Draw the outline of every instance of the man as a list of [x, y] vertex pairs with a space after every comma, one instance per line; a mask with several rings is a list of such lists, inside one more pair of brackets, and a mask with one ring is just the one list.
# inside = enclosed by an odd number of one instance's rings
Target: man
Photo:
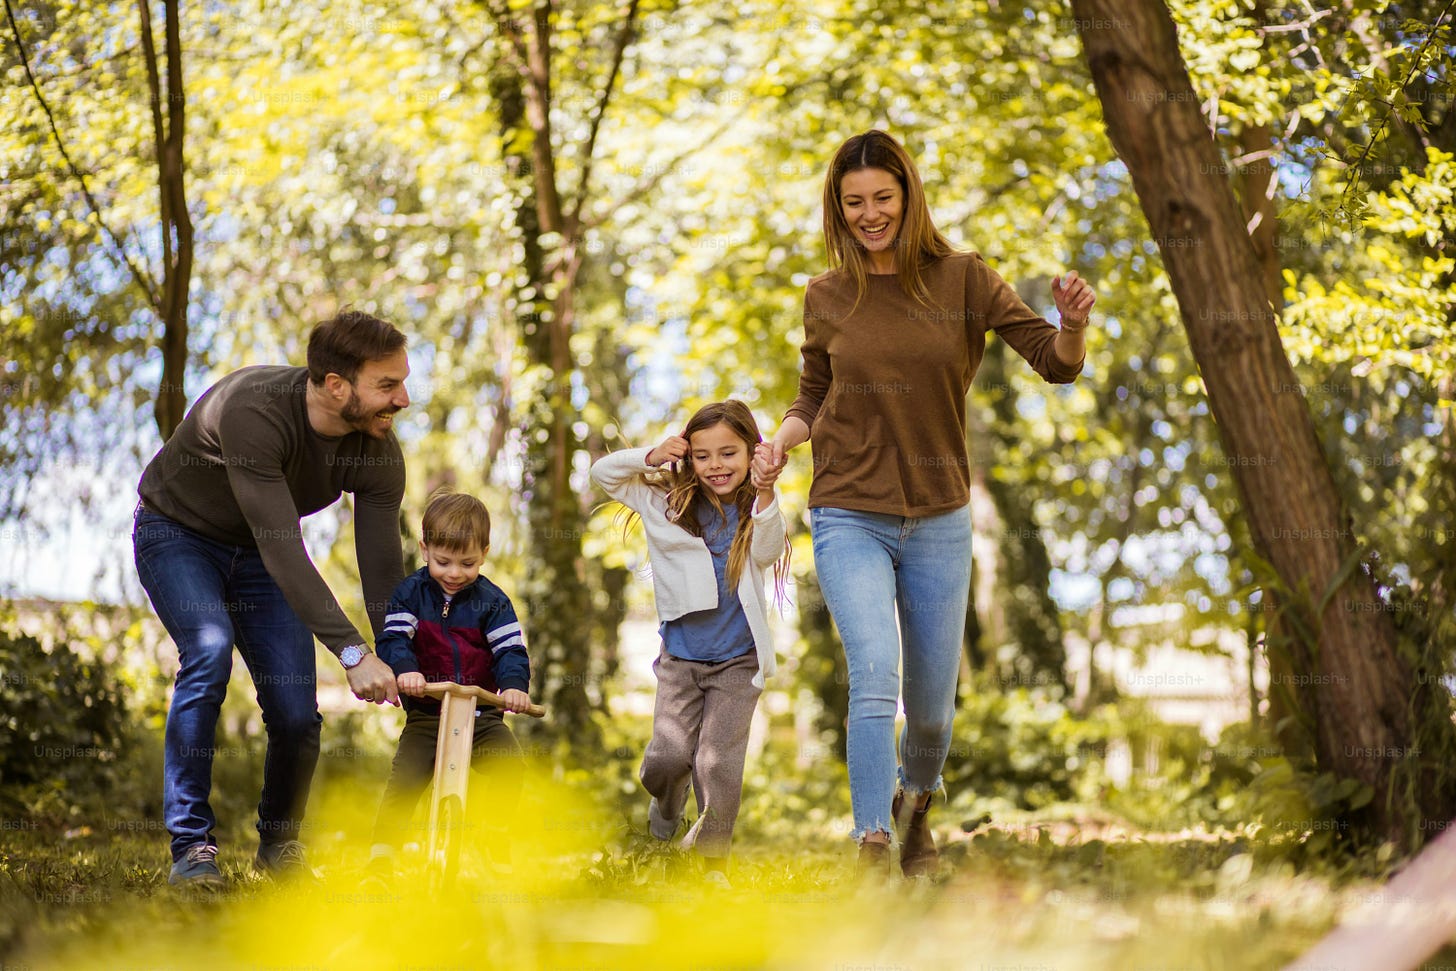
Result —
[[399, 704], [392, 670], [371, 652], [307, 556], [299, 519], [335, 503], [343, 491], [353, 493], [357, 556], [364, 597], [376, 638], [382, 630], [388, 596], [404, 575], [398, 518], [406, 478], [401, 450], [393, 431], [394, 415], [408, 405], [406, 337], [388, 322], [351, 310], [315, 327], [308, 342], [307, 367], [247, 367], [221, 379], [201, 397], [144, 471], [134, 529], [135, 559], [142, 585], [179, 651], [180, 663], [165, 733], [164, 816], [171, 839], [171, 884], [221, 885], [209, 798], [216, 725], [230, 676], [234, 643], [249, 669], [267, 730], [267, 749], [257, 827], [261, 839], [254, 866], [267, 876], [310, 875], [298, 837], [320, 746], [314, 636], [340, 659], [354, 695], [369, 702]]

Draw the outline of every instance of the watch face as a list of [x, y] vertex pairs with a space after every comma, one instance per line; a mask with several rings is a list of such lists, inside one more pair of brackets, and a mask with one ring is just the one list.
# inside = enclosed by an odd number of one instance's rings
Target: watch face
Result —
[[340, 661], [345, 668], [352, 668], [362, 661], [363, 657], [363, 653], [361, 649], [353, 645], [345, 647], [340, 654]]

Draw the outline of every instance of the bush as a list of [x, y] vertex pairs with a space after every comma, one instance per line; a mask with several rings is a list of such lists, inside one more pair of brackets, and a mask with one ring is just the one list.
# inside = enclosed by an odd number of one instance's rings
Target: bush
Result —
[[79, 799], [105, 796], [123, 780], [123, 762], [130, 736], [124, 682], [118, 671], [104, 661], [85, 657], [63, 642], [49, 652], [32, 636], [0, 632], [0, 685], [6, 701], [0, 716], [0, 800], [9, 810], [46, 815], [71, 810]]
[[1090, 766], [1099, 765], [1110, 727], [1098, 719], [1074, 719], [1063, 705], [1042, 693], [1021, 689], [1010, 691], [973, 684], [960, 700], [944, 774], [951, 793], [975, 792], [977, 801], [1020, 810], [1033, 810], [1078, 799], [1085, 787], [1085, 775]]

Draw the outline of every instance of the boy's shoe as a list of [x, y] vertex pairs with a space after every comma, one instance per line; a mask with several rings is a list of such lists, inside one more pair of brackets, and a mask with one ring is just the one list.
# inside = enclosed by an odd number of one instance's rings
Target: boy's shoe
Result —
[[649, 803], [648, 813], [649, 831], [654, 838], [663, 841], [670, 841], [674, 837], [682, 822], [681, 813], [676, 819], [670, 820], [663, 817], [660, 811], [658, 800], [654, 796]]
[[395, 875], [393, 858], [391, 854], [378, 854], [371, 857], [366, 864], [360, 878], [360, 885], [364, 888], [377, 891], [386, 891], [393, 886]]
[[318, 875], [308, 866], [303, 844], [296, 840], [288, 840], [277, 843], [265, 843], [260, 845], [254, 860], [254, 870], [260, 874], [278, 881], [295, 881], [318, 882]]
[[925, 808], [916, 808], [914, 799], [907, 798], [903, 790], [898, 790], [892, 803], [892, 812], [901, 841], [900, 866], [905, 877], [917, 877], [929, 875], [935, 871], [938, 861], [938, 850], [926, 819], [933, 799], [927, 801]]
[[218, 846], [208, 843], [199, 843], [188, 848], [182, 857], [172, 864], [168, 880], [169, 885], [209, 888], [223, 886], [225, 881], [216, 862]]
[[485, 858], [490, 871], [497, 876], [508, 876], [514, 874], [513, 855], [510, 843], [506, 841], [498, 841], [487, 844], [485, 848]]

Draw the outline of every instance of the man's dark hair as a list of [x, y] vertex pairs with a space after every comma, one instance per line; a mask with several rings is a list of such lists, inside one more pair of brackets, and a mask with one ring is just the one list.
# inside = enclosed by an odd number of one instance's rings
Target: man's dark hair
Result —
[[388, 357], [406, 346], [407, 337], [390, 323], [362, 311], [343, 310], [332, 318], [317, 325], [310, 335], [307, 350], [307, 363], [310, 383], [321, 386], [329, 373], [336, 373], [352, 384], [365, 362]]

